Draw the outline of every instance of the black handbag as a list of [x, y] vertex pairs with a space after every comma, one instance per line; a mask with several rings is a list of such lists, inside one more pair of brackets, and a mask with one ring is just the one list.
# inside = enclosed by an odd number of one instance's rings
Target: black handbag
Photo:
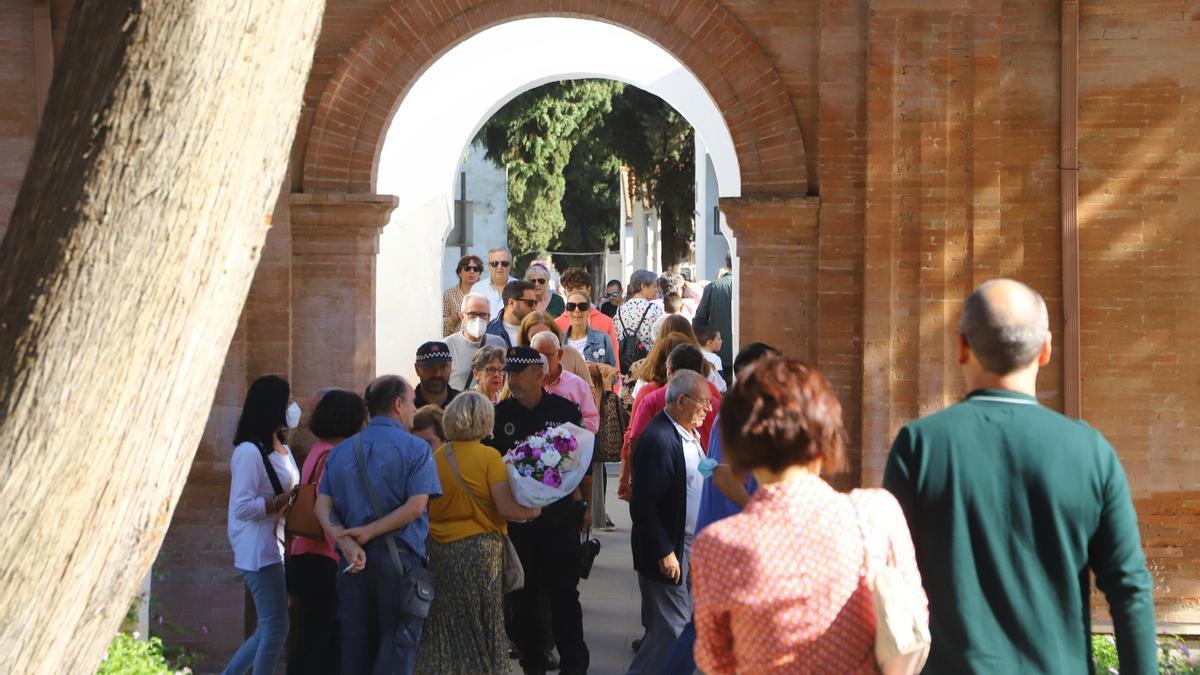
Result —
[[[434, 596], [434, 573], [427, 568], [415, 565], [406, 569], [400, 559], [394, 533], [388, 533], [384, 536], [390, 557], [401, 578], [400, 591], [397, 600], [397, 610], [403, 614], [419, 618], [427, 618]], [[378, 497], [368, 479], [361, 446], [360, 435], [355, 435], [354, 448], [360, 477], [372, 506], [374, 519], [382, 518]]]

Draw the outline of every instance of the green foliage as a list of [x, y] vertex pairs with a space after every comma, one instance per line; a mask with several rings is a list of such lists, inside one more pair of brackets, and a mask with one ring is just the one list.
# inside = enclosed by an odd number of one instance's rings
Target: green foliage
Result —
[[110, 645], [106, 657], [97, 670], [97, 675], [175, 675], [192, 672], [190, 668], [184, 666], [179, 670], [172, 667], [164, 657], [162, 641], [157, 636], [144, 641], [137, 638], [135, 634], [117, 633]]
[[[519, 262], [551, 247], [579, 251], [607, 250], [616, 243], [619, 232], [620, 165], [629, 165], [664, 224], [664, 262], [667, 266], [688, 256], [694, 205], [694, 146], [691, 125], [660, 98], [636, 88], [605, 79], [555, 82], [526, 92], [512, 100], [485, 124], [480, 133], [490, 159], [508, 168], [508, 214], [510, 246]], [[579, 264], [580, 258], [571, 258], [566, 264]]]
[[[1159, 673], [1163, 675], [1200, 675], [1200, 665], [1190, 662], [1191, 652], [1182, 639], [1176, 636], [1161, 636], [1158, 640], [1158, 655]], [[1115, 641], [1112, 635], [1092, 635], [1092, 653], [1095, 673], [1119, 675], [1119, 659]]]
[[582, 80], [552, 83], [525, 93], [504, 106], [481, 130], [488, 158], [508, 168], [508, 203], [509, 245], [518, 256], [546, 250], [566, 226], [561, 203], [566, 189], [565, 172], [576, 144], [596, 128], [611, 109], [613, 92], [618, 83], [599, 80]]

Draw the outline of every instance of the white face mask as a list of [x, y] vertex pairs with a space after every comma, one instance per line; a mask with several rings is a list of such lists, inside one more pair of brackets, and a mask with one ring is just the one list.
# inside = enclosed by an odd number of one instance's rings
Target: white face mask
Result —
[[472, 318], [467, 321], [465, 325], [466, 332], [472, 337], [477, 339], [483, 337], [486, 332], [488, 324], [486, 320], [481, 318]]
[[300, 406], [296, 403], [292, 401], [286, 412], [286, 424], [289, 429], [295, 429], [300, 423], [302, 412]]

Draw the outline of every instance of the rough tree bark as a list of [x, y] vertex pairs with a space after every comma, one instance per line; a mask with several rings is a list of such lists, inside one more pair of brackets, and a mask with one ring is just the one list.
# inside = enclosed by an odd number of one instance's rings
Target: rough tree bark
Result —
[[323, 0], [82, 0], [76, 5], [33, 155], [0, 254], [0, 506], [5, 513], [0, 541], [0, 673], [84, 673], [93, 671], [160, 546], [208, 414], [224, 358], [252, 278], [294, 133], [324, 4]]

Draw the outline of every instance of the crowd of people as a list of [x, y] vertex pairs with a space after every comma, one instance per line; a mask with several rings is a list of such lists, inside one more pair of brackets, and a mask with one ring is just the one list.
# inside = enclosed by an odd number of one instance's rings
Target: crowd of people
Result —
[[[846, 467], [841, 403], [821, 371], [761, 342], [732, 353], [732, 273], [700, 287], [675, 274], [635, 271], [625, 284], [611, 280], [597, 299], [589, 272], [535, 262], [516, 280], [509, 250], [459, 260], [456, 284], [443, 294], [443, 335], [415, 350], [416, 387], [398, 375], [381, 375], [360, 395], [336, 389], [317, 392], [307, 424], [315, 440], [299, 469], [285, 440], [303, 416], [284, 379], [267, 375], [250, 385], [235, 437], [228, 519], [234, 562], [253, 598], [258, 626], [230, 661], [226, 673], [273, 673], [291, 627], [288, 673], [507, 673], [513, 657], [526, 674], [586, 674], [591, 663], [578, 587], [598, 546], [587, 532], [612, 525], [603, 503], [606, 451], [621, 461], [616, 495], [630, 504], [630, 542], [644, 634], [634, 644], [627, 674], [925, 672], [929, 673], [1086, 672], [1090, 664], [1089, 571], [1108, 598], [1123, 673], [1157, 673], [1151, 588], [1126, 479], [1113, 449], [1097, 431], [1039, 405], [1035, 377], [1052, 355], [1048, 313], [1040, 294], [1014, 280], [987, 281], [964, 300], [957, 357], [971, 393], [957, 405], [902, 427], [891, 448], [882, 488], [838, 492], [823, 478]], [[535, 434], [569, 422], [596, 433], [596, 455], [578, 489], [541, 508], [523, 505], [510, 482], [503, 455]], [[887, 608], [906, 607], [919, 639], [904, 661], [877, 646], [896, 626], [877, 617], [881, 592], [892, 593]], [[325, 535], [285, 537], [289, 514], [303, 485], [316, 488], [313, 512]], [[519, 562], [524, 584], [508, 589], [508, 570]]]

